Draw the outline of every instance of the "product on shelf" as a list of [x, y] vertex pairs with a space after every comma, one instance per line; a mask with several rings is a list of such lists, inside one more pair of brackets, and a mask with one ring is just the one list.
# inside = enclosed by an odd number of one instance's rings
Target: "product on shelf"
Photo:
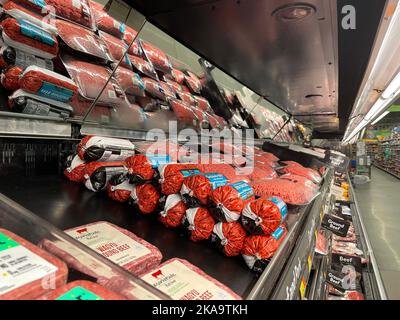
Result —
[[[131, 27], [126, 25], [125, 27], [125, 31], [123, 39], [128, 46], [135, 40], [137, 39], [137, 31], [135, 30]], [[141, 55], [141, 49], [137, 42], [135, 41], [131, 47], [129, 49], [129, 54], [136, 55]]]
[[[45, 3], [51, 8], [55, 8], [55, 14], [58, 16], [82, 25], [92, 29], [95, 29], [94, 21], [93, 20], [88, 1], [86, 0], [45, 0]], [[41, 3], [41, 1], [33, 1], [37, 3]], [[24, 0], [24, 2], [28, 1], [29, 2], [33, 2], [29, 0]]]
[[182, 91], [178, 91], [177, 94], [180, 100], [181, 100], [185, 103], [191, 106], [197, 106], [197, 101], [195, 97], [195, 96], [190, 93]]
[[178, 122], [181, 122], [188, 125], [195, 126], [196, 126], [198, 120], [191, 107], [182, 101], [175, 99], [171, 99], [169, 102], [172, 110], [174, 113], [176, 117]]
[[278, 249], [280, 245], [283, 241], [287, 233], [286, 227], [281, 226], [271, 235], [264, 236], [260, 235], [250, 235], [245, 239], [242, 251], [242, 255], [248, 267], [257, 273], [262, 273], [265, 268]]
[[78, 182], [83, 182], [84, 180], [84, 171], [86, 163], [85, 161], [81, 160], [79, 156], [77, 155], [71, 155], [67, 157], [66, 168], [64, 171], [64, 175], [71, 181]]
[[57, 19], [56, 24], [58, 31], [59, 36], [68, 47], [78, 52], [84, 53], [105, 60], [109, 60], [109, 58], [102, 43], [100, 38], [93, 31], [68, 21]]
[[137, 154], [126, 159], [126, 166], [128, 170], [128, 175], [132, 183], [141, 183], [152, 180], [158, 177], [158, 172], [157, 170], [158, 166], [167, 164], [171, 162], [169, 155], [152, 154]]
[[286, 179], [275, 178], [271, 179], [256, 180], [251, 182], [250, 184], [253, 188], [256, 196], [267, 198], [273, 196], [279, 197], [288, 204], [297, 205], [306, 205], [310, 203], [319, 195], [319, 191], [313, 188], [305, 187], [303, 183], [291, 181]]
[[211, 107], [207, 99], [204, 98], [199, 96], [194, 96], [194, 98], [196, 101], [196, 103], [197, 107], [204, 111], [210, 111], [211, 109]]
[[65, 284], [68, 276], [68, 269], [64, 263], [43, 250], [15, 234], [5, 229], [0, 228], [0, 257], [2, 268], [0, 294], [0, 300], [27, 300], [34, 299], [46, 293], [52, 289], [55, 289]]
[[202, 86], [200, 81], [196, 75], [192, 72], [188, 70], [187, 69], [185, 76], [185, 82], [186, 84], [189, 88], [192, 93], [199, 94], [201, 93]]
[[161, 71], [165, 73], [170, 73], [172, 68], [171, 64], [168, 57], [163, 51], [147, 42], [142, 40], [141, 43], [142, 48], [146, 56], [156, 69]]
[[[156, 247], [137, 236], [133, 233], [108, 222], [101, 221], [65, 230], [67, 234], [121, 267], [136, 275], [140, 275], [158, 266], [162, 258], [162, 254]], [[103, 268], [95, 263], [72, 247], [67, 244], [56, 241], [42, 240], [42, 247], [66, 262], [72, 268], [93, 277], [98, 278], [102, 276], [103, 272]]]
[[96, 300], [126, 300], [125, 297], [117, 293], [111, 291], [98, 284], [88, 281], [80, 280], [71, 282], [55, 290], [50, 293], [38, 298], [38, 300], [79, 300], [83, 301]]
[[135, 185], [132, 191], [130, 196], [129, 203], [136, 208], [143, 214], [145, 215], [153, 213], [157, 209], [160, 197], [160, 193], [155, 186], [149, 183], [139, 185]]
[[169, 77], [176, 82], [181, 85], [183, 85], [185, 80], [185, 74], [181, 71], [177, 69], [172, 69], [170, 73], [171, 74], [166, 76]]
[[120, 86], [126, 94], [138, 96], [143, 97], [145, 96], [145, 89], [144, 84], [140, 76], [132, 71], [125, 68], [119, 67], [115, 72], [115, 78]]
[[259, 198], [259, 199], [247, 203], [242, 212], [241, 219], [242, 224], [247, 231], [251, 234], [258, 235], [270, 235], [274, 233], [285, 220], [287, 215], [287, 207], [285, 203], [279, 197], [273, 197], [268, 199]]
[[215, 222], [207, 208], [201, 207], [193, 208], [187, 209], [182, 223], [183, 226], [186, 230], [188, 234], [191, 241], [196, 242], [206, 240], [211, 236], [215, 223]]
[[142, 79], [144, 84], [145, 90], [148, 94], [155, 98], [160, 99], [164, 101], [166, 101], [167, 97], [164, 90], [161, 86], [159, 82], [153, 79], [147, 77], [143, 77]]
[[346, 291], [344, 295], [342, 296], [328, 295], [328, 300], [365, 300], [364, 295], [361, 293], [357, 291]]
[[133, 143], [126, 139], [113, 138], [89, 135], [82, 139], [78, 145], [77, 150], [78, 154], [82, 160], [89, 161], [97, 161], [101, 162], [108, 161], [124, 161], [129, 157], [135, 155], [135, 147]]
[[231, 183], [241, 181], [243, 180], [248, 181], [248, 177], [246, 175], [242, 175], [239, 171], [234, 168], [229, 164], [225, 163], [214, 163], [218, 160], [211, 155], [211, 158], [208, 157], [205, 159], [207, 163], [205, 164], [200, 164], [199, 167], [202, 172], [207, 173], [217, 173], [221, 174], [226, 177]]
[[0, 50], [0, 68], [4, 68], [12, 66], [18, 66], [24, 69], [28, 67], [33, 65], [50, 70], [54, 70], [54, 66], [52, 60], [40, 58], [26, 52], [4, 45]]
[[249, 184], [244, 181], [240, 181], [238, 182], [223, 186], [221, 186], [212, 191], [211, 200], [214, 205], [209, 209], [215, 219], [225, 222], [229, 222], [236, 221], [240, 218], [242, 211], [247, 203], [250, 201], [255, 200], [254, 195], [253, 189]]
[[166, 195], [177, 194], [180, 192], [183, 182], [185, 178], [192, 175], [201, 173], [197, 165], [193, 164], [168, 164], [159, 167], [161, 189], [162, 193]]
[[155, 112], [158, 110], [160, 110], [160, 106], [162, 102], [158, 99], [155, 99], [151, 97], [145, 96], [146, 97], [138, 96], [135, 100], [142, 109], [147, 112]]
[[311, 181], [317, 184], [321, 183], [322, 179], [322, 178], [319, 173], [319, 172], [309, 168], [305, 168], [305, 167], [297, 163], [293, 164], [293, 162], [289, 163], [291, 164], [286, 164], [286, 166], [282, 168], [279, 169], [281, 172], [289, 174], [293, 174], [305, 177]]
[[169, 84], [161, 80], [159, 81], [159, 85], [165, 95], [167, 99], [174, 98], [176, 98], [176, 94], [174, 90], [173, 90]]
[[141, 277], [146, 282], [168, 295], [175, 300], [241, 300], [241, 297], [239, 296], [230, 289], [215, 279], [206, 274], [202, 270], [185, 260], [175, 258], [167, 261], [159, 266], [158, 268], [151, 271]]
[[163, 196], [160, 199], [160, 207], [161, 211], [159, 212], [159, 216], [158, 220], [165, 226], [168, 227], [175, 228], [181, 225], [187, 209], [188, 209], [184, 202], [183, 203], [182, 197], [178, 194], [171, 194], [173, 195]]
[[112, 176], [123, 173], [126, 173], [126, 168], [123, 162], [99, 162], [93, 161], [95, 162], [90, 162], [85, 165], [84, 174], [84, 185], [90, 190], [94, 192], [98, 192], [105, 189], [109, 180], [110, 180]]
[[198, 174], [187, 177], [184, 181], [180, 192], [184, 201], [187, 205], [191, 207], [195, 207], [201, 205], [208, 205], [213, 190], [228, 183], [228, 179], [223, 175], [219, 173], [204, 173], [202, 174]]
[[107, 191], [108, 195], [112, 200], [120, 202], [127, 202], [130, 198], [132, 192], [134, 188], [134, 184], [130, 184], [128, 175], [126, 173], [122, 173], [117, 175], [112, 176], [107, 185]]
[[233, 221], [235, 222], [220, 222], [215, 224], [211, 238], [211, 242], [228, 257], [237, 256], [241, 253], [246, 236], [246, 232], [240, 223]]
[[329, 252], [329, 244], [324, 231], [320, 230], [317, 234], [316, 244], [315, 248], [315, 252], [322, 255], [327, 255]]
[[126, 103], [125, 96], [123, 91], [114, 78], [109, 81], [108, 80], [111, 75], [111, 71], [107, 68], [103, 66], [83, 61], [67, 55], [62, 56], [63, 63], [71, 77], [78, 86], [80, 94], [85, 98], [92, 100], [96, 99], [105, 85], [106, 85], [99, 98], [97, 103], [116, 106]]
[[152, 156], [163, 156], [168, 155], [170, 159], [170, 162], [176, 162], [183, 156], [187, 155], [191, 151], [186, 147], [180, 145], [172, 141], [164, 140], [165, 141], [143, 142], [136, 142], [136, 150], [140, 153]]
[[90, 5], [92, 13], [98, 29], [121, 39], [123, 38], [125, 30], [125, 24], [112, 17], [105, 11], [101, 9], [97, 6], [93, 5], [94, 1], [90, 1]]
[[28, 93], [21, 89], [19, 89], [9, 96], [8, 104], [11, 110], [17, 112], [22, 112], [20, 113], [60, 118], [64, 119], [69, 117], [73, 111], [73, 108], [68, 104], [54, 100]]
[[210, 125], [211, 129], [221, 129], [224, 127], [221, 127], [219, 120], [212, 114], [208, 112], [206, 112], [207, 117]]
[[30, 66], [24, 70], [20, 78], [19, 83], [20, 87], [25, 91], [31, 93], [50, 99], [66, 103], [70, 102], [74, 96], [78, 93], [78, 87], [72, 80], [62, 75], [49, 70], [34, 66]]
[[280, 176], [280, 179], [282, 179], [290, 181], [296, 184], [298, 183], [302, 184], [305, 188], [309, 188], [311, 189], [318, 190], [319, 186], [307, 178], [303, 176], [301, 176], [294, 174], [288, 173], [290, 174], [285, 174]]
[[253, 168], [250, 164], [248, 166], [241, 168], [237, 168], [237, 172], [248, 177], [249, 180], [255, 181], [259, 180], [276, 178], [279, 176], [278, 175], [275, 170], [268, 165], [261, 165], [258, 163], [256, 163]]
[[150, 77], [157, 80], [158, 78], [157, 74], [152, 64], [149, 62], [140, 57], [132, 55], [128, 55], [129, 58], [131, 63], [134, 70], [138, 71], [141, 75], [145, 76]]
[[192, 110], [198, 120], [200, 128], [203, 129], [208, 129], [210, 125], [209, 124], [209, 120], [207, 116], [207, 113], [196, 107], [192, 107]]
[[104, 42], [109, 53], [111, 57], [114, 62], [118, 62], [123, 56], [122, 62], [121, 60], [120, 66], [128, 68], [131, 68], [131, 63], [128, 56], [125, 52], [127, 48], [127, 46], [124, 41], [115, 37], [104, 32], [100, 31], [99, 33], [100, 37], [103, 41]]
[[58, 53], [59, 48], [57, 38], [52, 34], [44, 30], [32, 23], [26, 20], [17, 20], [13, 18], [7, 18], [1, 22], [2, 30], [2, 36], [5, 43], [10, 46], [40, 57], [50, 59], [54, 58]]
[[4, 70], [1, 75], [0, 82], [1, 80], [1, 85], [7, 90], [11, 91], [15, 91], [19, 89], [20, 87], [20, 83], [19, 81], [21, 76], [23, 72], [22, 68], [18, 66], [11, 66]]
[[175, 93], [177, 96], [180, 91], [183, 91], [183, 89], [181, 85], [177, 82], [169, 78], [164, 76], [164, 79], [165, 81], [171, 88]]
[[356, 256], [363, 257], [363, 252], [362, 250], [358, 248], [356, 243], [348, 242], [337, 241], [333, 240], [332, 243], [332, 253], [347, 255], [352, 256]]

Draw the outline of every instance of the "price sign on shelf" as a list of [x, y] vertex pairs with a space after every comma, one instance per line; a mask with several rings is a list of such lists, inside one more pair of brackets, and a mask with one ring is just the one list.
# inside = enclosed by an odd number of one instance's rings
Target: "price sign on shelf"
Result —
[[310, 254], [308, 257], [307, 263], [308, 261], [308, 268], [309, 274], [311, 272], [312, 262], [312, 258]]
[[346, 237], [350, 226], [350, 223], [340, 218], [329, 215], [325, 215], [322, 220], [322, 221], [321, 225], [326, 229], [331, 231], [335, 234], [342, 237]]
[[300, 296], [302, 300], [304, 299], [305, 295], [306, 287], [306, 283], [304, 277], [302, 277], [300, 285]]

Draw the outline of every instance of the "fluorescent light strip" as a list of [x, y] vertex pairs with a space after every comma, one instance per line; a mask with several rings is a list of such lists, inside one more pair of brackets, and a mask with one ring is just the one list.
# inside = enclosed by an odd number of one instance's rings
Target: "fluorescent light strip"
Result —
[[390, 113], [389, 111], [385, 111], [384, 113], [371, 123], [373, 124], [371, 125], [374, 125], [384, 118], [385, 117]]

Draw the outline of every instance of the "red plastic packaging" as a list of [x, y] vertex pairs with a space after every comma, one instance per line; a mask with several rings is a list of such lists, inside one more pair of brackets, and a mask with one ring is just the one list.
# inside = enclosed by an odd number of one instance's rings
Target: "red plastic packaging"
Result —
[[3, 71], [1, 75], [1, 83], [3, 87], [7, 90], [11, 91], [15, 91], [19, 89], [20, 87], [19, 81], [20, 77], [23, 72], [22, 68], [18, 66], [12, 66]]
[[129, 183], [129, 179], [126, 173], [122, 173], [117, 175], [112, 176], [107, 185], [107, 192], [109, 197], [113, 200], [119, 202], [127, 202], [130, 198], [132, 192], [134, 188], [134, 185]]
[[[87, 0], [45, 0], [45, 3], [49, 6], [55, 8], [55, 14], [68, 20], [82, 25], [89, 28], [94, 29], [94, 23], [91, 12], [89, 4]], [[32, 2], [29, 0], [24, 0], [25, 1]]]
[[92, 13], [97, 25], [98, 29], [116, 37], [122, 40], [124, 35], [125, 29], [125, 24], [115, 19], [97, 5], [94, 4], [94, 1], [90, 1], [90, 5]]
[[123, 162], [90, 162], [85, 165], [84, 174], [84, 185], [90, 190], [94, 192], [98, 192], [104, 190], [106, 187], [108, 182], [112, 176], [122, 173], [126, 173], [126, 169]]
[[166, 95], [163, 88], [161, 86], [159, 82], [153, 79], [146, 77], [144, 77], [142, 78], [146, 92], [155, 98], [162, 99], [160, 100], [166, 101]]
[[179, 194], [172, 194], [174, 195], [164, 196], [160, 199], [160, 202], [163, 202], [163, 209], [160, 211], [158, 220], [166, 227], [171, 228], [175, 228], [181, 225], [187, 209], [187, 207]]
[[166, 195], [177, 194], [180, 192], [184, 179], [190, 175], [197, 174], [201, 172], [196, 164], [167, 164], [159, 167], [160, 178], [161, 192]]
[[[137, 35], [137, 31], [130, 27], [126, 25], [125, 28], [124, 39], [123, 39], [128, 46], [130, 45]], [[141, 53], [141, 49], [136, 40], [129, 49], [128, 52], [129, 54], [134, 55], [140, 56], [142, 52]]]
[[215, 224], [214, 220], [209, 212], [206, 208], [202, 207], [200, 208], [195, 208], [187, 209], [183, 221], [183, 225], [187, 230], [189, 235], [189, 239], [194, 242], [206, 240], [211, 236]]
[[194, 126], [196, 126], [198, 122], [198, 120], [192, 109], [189, 105], [188, 105], [182, 101], [175, 99], [171, 99], [169, 103], [170, 103], [171, 108], [174, 113], [176, 117], [178, 122], [182, 122], [182, 123]]
[[187, 104], [191, 106], [197, 106], [197, 101], [195, 97], [195, 96], [190, 93], [182, 91], [178, 91], [177, 94], [182, 101]]
[[160, 195], [157, 189], [152, 184], [146, 183], [148, 184], [137, 185], [136, 184], [131, 194], [130, 200], [130, 204], [131, 204], [137, 207], [141, 213], [146, 215], [154, 212], [158, 206]]
[[157, 73], [156, 72], [152, 64], [140, 57], [132, 55], [128, 55], [129, 58], [131, 62], [133, 69], [137, 71], [142, 75], [149, 77], [153, 79], [158, 79]]
[[146, 56], [156, 69], [161, 71], [165, 73], [170, 73], [172, 69], [172, 67], [168, 57], [162, 50], [154, 46], [147, 42], [142, 40], [141, 43], [142, 48]]
[[200, 81], [198, 77], [193, 73], [187, 69], [185, 77], [185, 82], [186, 84], [189, 88], [192, 93], [199, 94], [201, 93], [202, 86]]
[[193, 96], [196, 101], [196, 103], [197, 107], [204, 111], [210, 111], [211, 109], [211, 107], [207, 99], [204, 98], [199, 96]]
[[99, 34], [105, 45], [112, 60], [112, 61], [117, 62], [123, 57], [124, 57], [122, 60], [120, 64], [121, 67], [131, 68], [131, 63], [129, 58], [127, 54], [124, 55], [125, 52], [127, 48], [127, 46], [124, 41], [120, 39], [101, 31], [100, 30]]
[[236, 222], [220, 222], [215, 224], [211, 238], [212, 243], [219, 249], [227, 256], [230, 257], [237, 256], [241, 253], [246, 236], [246, 232], [243, 228], [240, 223]]
[[64, 170], [64, 174], [70, 181], [79, 182], [83, 182], [84, 180], [84, 173], [86, 162], [80, 159], [81, 158], [77, 155], [71, 155], [67, 158], [66, 169]]
[[181, 71], [177, 69], [172, 69], [170, 74], [171, 74], [172, 79], [173, 79], [179, 84], [184, 84], [185, 80], [185, 74]]
[[120, 86], [124, 91], [126, 94], [138, 96], [143, 97], [145, 96], [145, 91], [144, 84], [140, 76], [132, 71], [125, 68], [119, 67], [115, 72], [115, 78]]
[[134, 183], [141, 183], [152, 180], [157, 176], [157, 172], [152, 163], [146, 155], [141, 154], [137, 154], [128, 158], [125, 160], [127, 169], [128, 169], [128, 173], [130, 180]]

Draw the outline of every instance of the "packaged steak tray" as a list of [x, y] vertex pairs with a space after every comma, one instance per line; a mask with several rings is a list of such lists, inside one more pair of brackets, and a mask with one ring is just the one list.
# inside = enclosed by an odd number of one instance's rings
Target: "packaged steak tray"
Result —
[[2, 271], [0, 275], [0, 300], [27, 300], [34, 299], [46, 293], [52, 289], [57, 288], [65, 284], [68, 276], [68, 269], [64, 263], [43, 250], [15, 234], [7, 230], [0, 228], [0, 258]]

